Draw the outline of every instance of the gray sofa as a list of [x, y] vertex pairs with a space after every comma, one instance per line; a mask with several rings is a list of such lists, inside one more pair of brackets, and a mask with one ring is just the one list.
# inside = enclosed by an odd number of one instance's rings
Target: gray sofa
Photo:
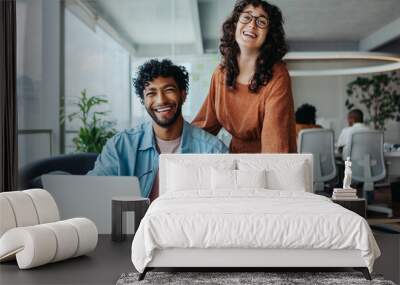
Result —
[[67, 174], [82, 175], [86, 174], [89, 170], [93, 169], [95, 161], [96, 161], [98, 154], [94, 153], [73, 153], [75, 154], [70, 154], [55, 156], [33, 162], [23, 167], [19, 170], [19, 189], [42, 188], [41, 175], [49, 173], [62, 174]]

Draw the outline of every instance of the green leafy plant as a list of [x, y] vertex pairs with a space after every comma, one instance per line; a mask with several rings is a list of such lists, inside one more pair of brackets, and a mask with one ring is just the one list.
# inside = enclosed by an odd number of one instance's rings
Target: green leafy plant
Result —
[[393, 120], [400, 121], [400, 72], [387, 73], [377, 74], [370, 77], [358, 77], [347, 85], [347, 95], [348, 97], [345, 103], [346, 107], [350, 110], [359, 105], [363, 106], [367, 111], [367, 123], [371, 123], [375, 129], [385, 130], [385, 124], [387, 120]]
[[[91, 152], [100, 153], [107, 140], [117, 133], [114, 127], [116, 122], [105, 120], [104, 118], [108, 112], [106, 111], [95, 111], [94, 109], [109, 102], [105, 99], [98, 96], [87, 96], [86, 90], [82, 90], [80, 98], [73, 104], [78, 107], [79, 111], [69, 114], [67, 117], [70, 122], [76, 119], [80, 121], [81, 123], [77, 136], [72, 139], [77, 152]], [[65, 114], [61, 117], [65, 120]]]

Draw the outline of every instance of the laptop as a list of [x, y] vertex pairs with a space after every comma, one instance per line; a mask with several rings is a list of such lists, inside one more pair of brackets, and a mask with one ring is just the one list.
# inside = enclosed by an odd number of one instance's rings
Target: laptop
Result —
[[58, 206], [61, 218], [62, 220], [78, 217], [85, 217], [90, 219], [96, 224], [99, 234], [107, 234], [111, 233], [111, 205], [113, 196], [132, 196], [141, 197], [138, 177], [128, 176], [97, 176], [75, 175], [55, 175], [47, 174], [42, 176], [42, 180], [43, 188], [52, 194]]

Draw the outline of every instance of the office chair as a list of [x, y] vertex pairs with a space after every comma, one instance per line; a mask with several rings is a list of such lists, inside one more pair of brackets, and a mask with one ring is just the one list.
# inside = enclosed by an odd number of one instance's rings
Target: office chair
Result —
[[314, 192], [324, 191], [325, 186], [325, 182], [329, 181], [335, 178], [337, 174], [334, 153], [334, 135], [332, 130], [322, 129], [304, 129], [299, 132], [298, 145], [298, 153], [309, 153], [313, 154], [314, 176]]
[[[370, 130], [368, 131], [360, 131], [352, 134], [350, 141], [349, 156], [352, 162], [352, 181], [363, 182], [363, 194], [366, 199], [369, 191], [374, 191], [376, 182], [382, 180], [386, 177], [386, 169], [384, 160], [383, 147], [384, 139], [383, 132]], [[370, 204], [367, 206], [367, 210], [383, 213], [388, 215], [388, 217], [393, 217], [393, 210], [384, 205], [378, 205]]]

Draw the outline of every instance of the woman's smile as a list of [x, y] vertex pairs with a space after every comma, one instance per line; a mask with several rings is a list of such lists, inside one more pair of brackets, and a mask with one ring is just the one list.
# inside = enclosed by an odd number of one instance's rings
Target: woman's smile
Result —
[[256, 33], [252, 31], [243, 31], [242, 36], [243, 34], [244, 39], [256, 39], [258, 37], [257, 33]]

